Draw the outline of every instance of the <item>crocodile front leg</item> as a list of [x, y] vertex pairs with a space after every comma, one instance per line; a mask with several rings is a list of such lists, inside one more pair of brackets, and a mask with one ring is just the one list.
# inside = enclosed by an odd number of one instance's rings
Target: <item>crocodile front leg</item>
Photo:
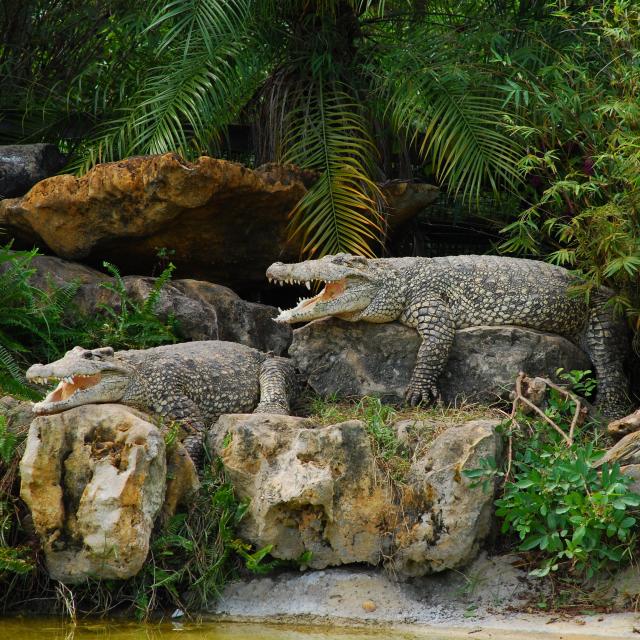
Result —
[[412, 406], [416, 406], [422, 402], [428, 404], [438, 401], [440, 396], [437, 386], [438, 379], [447, 361], [455, 333], [455, 327], [451, 312], [448, 306], [440, 297], [429, 297], [411, 305], [403, 313], [399, 320], [407, 326], [416, 328], [422, 339], [411, 380], [405, 394], [405, 401]]
[[295, 373], [293, 365], [287, 359], [278, 357], [268, 357], [262, 365], [259, 378], [260, 386], [260, 402], [253, 413], [271, 413], [285, 415], [289, 415], [290, 411], [289, 401], [295, 384]]
[[197, 470], [200, 470], [203, 459], [205, 430], [206, 432], [205, 422], [201, 415], [200, 409], [195, 402], [185, 396], [181, 396], [176, 398], [172, 398], [172, 403], [170, 407], [162, 406], [158, 412], [165, 418], [171, 420], [178, 422], [187, 435], [182, 440], [182, 444], [189, 455]]

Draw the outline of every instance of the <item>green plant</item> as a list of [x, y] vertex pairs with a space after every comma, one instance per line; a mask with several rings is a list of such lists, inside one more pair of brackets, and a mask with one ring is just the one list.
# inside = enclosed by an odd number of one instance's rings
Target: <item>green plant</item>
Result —
[[506, 483], [503, 497], [496, 501], [497, 508], [496, 514], [503, 519], [502, 532], [517, 532], [520, 551], [540, 550], [546, 557], [538, 568], [530, 573], [535, 576], [543, 576], [562, 567], [565, 571], [591, 578], [605, 568], [631, 560], [635, 539], [636, 509], [640, 504], [640, 496], [630, 491], [631, 478], [620, 473], [619, 465], [604, 465], [600, 471], [591, 467], [603, 454], [590, 444], [567, 447], [564, 443], [554, 442], [543, 443], [536, 438], [522, 455], [518, 455], [514, 461], [514, 480]]
[[[483, 460], [479, 468], [464, 472], [468, 477], [492, 491], [495, 477], [503, 479], [502, 494], [496, 501], [496, 513], [502, 520], [501, 533], [515, 537], [518, 551], [534, 553], [532, 560], [537, 565], [530, 574], [541, 578], [552, 572], [567, 576], [590, 579], [602, 571], [630, 561], [636, 541], [636, 526], [640, 496], [630, 490], [632, 479], [622, 474], [619, 465], [603, 465], [600, 469], [595, 466], [604, 452], [599, 446], [589, 423], [577, 428], [575, 400], [548, 387], [544, 418], [538, 414], [524, 415], [515, 404], [511, 418], [502, 423], [500, 430], [510, 438], [509, 457], [503, 469], [493, 460]], [[573, 390], [593, 391], [595, 384], [587, 371], [572, 371], [563, 375], [573, 386]], [[574, 433], [571, 438], [563, 437], [567, 433]]]
[[0, 247], [0, 340], [0, 390], [33, 400], [39, 396], [26, 383], [22, 370], [35, 361], [49, 361], [57, 358], [76, 334], [64, 318], [65, 309], [77, 291], [77, 285], [72, 284], [62, 287], [51, 286], [47, 291], [32, 285], [30, 281], [35, 272], [32, 262], [38, 253], [36, 249], [29, 251], [14, 251], [11, 243]]
[[543, 31], [548, 22], [541, 23], [537, 61], [528, 66], [511, 64], [513, 81], [507, 100], [526, 102], [530, 122], [513, 130], [527, 140], [527, 153], [519, 164], [529, 186], [522, 198], [526, 200], [525, 209], [517, 220], [503, 229], [507, 239], [502, 246], [503, 250], [544, 256], [552, 262], [575, 270], [580, 279], [575, 288], [575, 294], [593, 298], [598, 287], [606, 284], [617, 292], [609, 303], [620, 313], [625, 313], [640, 327], [640, 292], [638, 275], [640, 271], [640, 106], [637, 97], [640, 92], [640, 9], [634, 0], [605, 0], [575, 6], [559, 1], [551, 3], [553, 23], [562, 27], [561, 34], [554, 28], [547, 36]]
[[177, 342], [179, 328], [174, 316], [170, 315], [164, 320], [157, 315], [157, 308], [163, 288], [170, 281], [174, 266], [170, 263], [155, 281], [147, 297], [142, 301], [138, 301], [130, 295], [116, 266], [106, 261], [102, 265], [111, 275], [114, 281], [101, 283], [100, 286], [113, 294], [113, 301], [98, 305], [103, 316], [92, 320], [84, 317], [81, 324], [84, 328], [85, 335], [81, 339], [81, 343], [110, 345], [115, 349], [126, 349], [147, 348], [164, 344]]
[[567, 372], [563, 368], [559, 368], [556, 372], [557, 376], [568, 384], [573, 392], [584, 398], [589, 399], [594, 395], [597, 387], [597, 381], [593, 376], [591, 370], [572, 370]]
[[[512, 108], [505, 109], [497, 83], [497, 68], [488, 67], [490, 32], [509, 30], [523, 7], [540, 3], [521, 3], [518, 10], [509, 3], [453, 1], [428, 3], [405, 0], [264, 0], [159, 0], [153, 3], [127, 3], [120, 0], [104, 0], [101, 11], [74, 0], [65, 13], [56, 0], [27, 0], [22, 8], [0, 12], [0, 30], [7, 33], [12, 45], [0, 46], [0, 70], [12, 82], [0, 101], [0, 108], [14, 137], [53, 135], [74, 152], [73, 166], [83, 171], [94, 164], [139, 154], [175, 151], [190, 158], [205, 153], [226, 153], [225, 139], [229, 124], [252, 123], [256, 135], [249, 155], [256, 161], [292, 161], [321, 173], [293, 212], [291, 234], [301, 234], [306, 254], [348, 251], [369, 255], [379, 249], [385, 234], [384, 201], [376, 181], [430, 173], [449, 191], [474, 199], [482, 188], [515, 187], [520, 141], [507, 132], [504, 125], [513, 121]], [[62, 38], [68, 61], [59, 53]]]
[[6, 466], [10, 463], [14, 456], [18, 439], [17, 435], [8, 429], [7, 421], [4, 415], [0, 415], [0, 459]]

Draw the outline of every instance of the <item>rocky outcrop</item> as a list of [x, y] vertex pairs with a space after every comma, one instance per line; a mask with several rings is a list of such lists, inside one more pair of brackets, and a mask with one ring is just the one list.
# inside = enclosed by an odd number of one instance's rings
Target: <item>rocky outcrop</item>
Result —
[[25, 194], [36, 183], [56, 173], [62, 169], [65, 163], [65, 158], [58, 150], [57, 146], [53, 144], [38, 143], [23, 145], [0, 145], [0, 198], [11, 198]]
[[425, 454], [411, 465], [402, 502], [403, 518], [395, 538], [395, 552], [391, 561], [393, 569], [403, 576], [419, 576], [465, 565], [475, 558], [481, 543], [490, 532], [492, 518], [493, 490], [485, 491], [464, 476], [465, 471], [479, 468], [483, 459], [497, 459], [501, 450], [501, 440], [494, 430], [499, 421], [481, 419], [450, 427], [435, 439]]
[[34, 527], [42, 542], [50, 575], [55, 579], [70, 583], [80, 582], [90, 577], [111, 578], [129, 578], [139, 571], [147, 556], [153, 523], [163, 504], [166, 487], [165, 443], [162, 435], [156, 427], [148, 422], [143, 414], [120, 405], [86, 405], [55, 415], [35, 418], [30, 427], [25, 453], [20, 463], [21, 483], [21, 496], [31, 511]]
[[221, 456], [229, 479], [238, 497], [251, 500], [239, 533], [259, 548], [270, 545], [272, 556], [289, 560], [303, 560], [304, 564], [317, 569], [355, 562], [390, 565], [399, 576], [422, 575], [464, 565], [472, 559], [489, 530], [493, 495], [471, 485], [463, 471], [479, 466], [481, 457], [499, 456], [499, 440], [495, 433], [496, 420], [479, 420], [452, 427], [437, 437], [425, 453], [410, 465], [406, 482], [395, 488], [377, 466], [368, 432], [364, 424], [357, 420], [321, 427], [309, 419], [281, 415], [222, 415], [211, 438], [210, 448]]
[[266, 266], [281, 255], [297, 255], [298, 247], [286, 245], [286, 229], [289, 213], [315, 179], [315, 175], [292, 167], [271, 165], [254, 171], [234, 162], [203, 157], [192, 163], [183, 160], [174, 153], [157, 156], [133, 157], [121, 161], [98, 165], [82, 177], [60, 175], [39, 182], [24, 198], [0, 202], [0, 226], [17, 236], [47, 247], [61, 258], [94, 260], [105, 256], [128, 272], [150, 272], [160, 247], [170, 250], [172, 260], [183, 274], [222, 283], [231, 286], [262, 282]]
[[[160, 248], [166, 250], [182, 276], [217, 282], [245, 293], [248, 289], [263, 286], [265, 269], [275, 260], [294, 260], [300, 255], [301, 239], [288, 239], [289, 214], [317, 178], [317, 173], [290, 166], [268, 164], [254, 170], [233, 162], [206, 157], [188, 163], [174, 153], [155, 156], [133, 157], [121, 161], [97, 165], [84, 176], [58, 175], [39, 182], [24, 197], [0, 202], [0, 227], [22, 241], [48, 249], [59, 257], [98, 264], [104, 257], [119, 265], [125, 273], [150, 273]], [[399, 182], [382, 187], [388, 197], [391, 227], [406, 220], [436, 198], [437, 190], [434, 186]]]
[[[173, 280], [163, 288], [156, 309], [157, 314], [162, 318], [173, 316], [178, 322], [181, 337], [188, 340], [203, 340], [218, 339], [236, 342], [278, 355], [285, 353], [291, 341], [292, 333], [290, 326], [272, 321], [279, 312], [273, 307], [244, 301], [230, 289], [209, 282], [188, 280]], [[99, 314], [103, 304], [119, 310], [120, 301], [118, 296], [101, 284], [114, 281], [103, 273], [80, 264], [49, 256], [37, 256], [32, 263], [36, 270], [30, 281], [34, 284], [45, 289], [53, 285], [60, 287], [76, 281], [79, 286], [73, 301], [76, 310], [89, 315]], [[155, 278], [136, 276], [125, 276], [123, 280], [128, 295], [132, 300], [140, 302], [147, 298], [155, 283]]]
[[[389, 401], [401, 401], [414, 367], [420, 339], [416, 331], [398, 324], [349, 323], [334, 319], [315, 321], [295, 331], [289, 353], [314, 390], [321, 395], [353, 396], [378, 395]], [[489, 402], [508, 397], [516, 376], [521, 370], [532, 376], [553, 376], [559, 367], [566, 369], [591, 369], [587, 355], [567, 340], [559, 336], [519, 327], [509, 326], [492, 327], [481, 326], [457, 331], [445, 370], [438, 383], [444, 402], [452, 403], [462, 399]]]
[[277, 355], [284, 355], [292, 341], [292, 331], [289, 325], [275, 322], [274, 319], [278, 314], [277, 308], [271, 306], [245, 301], [230, 289], [224, 286], [197, 280], [183, 279], [173, 281], [172, 286], [191, 300], [199, 302], [214, 309], [217, 317], [218, 339], [241, 343], [263, 351], [270, 351]]

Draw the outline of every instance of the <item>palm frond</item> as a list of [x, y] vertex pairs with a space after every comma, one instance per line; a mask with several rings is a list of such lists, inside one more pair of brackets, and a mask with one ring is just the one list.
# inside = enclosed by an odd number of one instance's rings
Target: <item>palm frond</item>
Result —
[[374, 254], [373, 246], [381, 241], [384, 232], [380, 208], [383, 198], [379, 188], [371, 178], [376, 152], [360, 107], [342, 86], [316, 81], [297, 96], [297, 108], [291, 112], [284, 144], [285, 150], [284, 161], [321, 171], [321, 177], [300, 201], [292, 213], [290, 228], [292, 236], [302, 235], [302, 252], [311, 256], [319, 256], [331, 253], [346, 252], [370, 256]]
[[522, 149], [518, 140], [508, 134], [505, 120], [509, 115], [489, 77], [476, 67], [467, 72], [444, 43], [440, 52], [431, 43], [427, 53], [408, 44], [396, 49], [379, 63], [378, 72], [373, 76], [377, 95], [386, 108], [385, 115], [398, 135], [403, 135], [416, 144], [422, 159], [430, 163], [437, 179], [448, 186], [449, 190], [467, 200], [478, 197], [485, 186], [489, 186], [496, 192], [501, 188], [515, 189], [520, 180], [517, 165]]
[[155, 6], [156, 14], [146, 31], [150, 31], [159, 27], [169, 25], [164, 32], [157, 52], [177, 46], [183, 50], [183, 57], [188, 57], [192, 46], [197, 46], [201, 42], [210, 56], [216, 56], [220, 39], [226, 39], [229, 35], [243, 32], [249, 16], [250, 0], [173, 0], [169, 2], [161, 0]]
[[[170, 25], [160, 48], [170, 47], [168, 57], [174, 61], [171, 67], [159, 66], [150, 69], [140, 87], [118, 111], [117, 116], [98, 129], [93, 139], [81, 152], [71, 168], [82, 173], [95, 164], [137, 154], [156, 154], [174, 151], [188, 157], [215, 149], [225, 128], [236, 116], [255, 88], [260, 72], [260, 61], [246, 49], [245, 1], [236, 0], [227, 4], [216, 0], [193, 2], [189, 0], [177, 0], [165, 6], [166, 12], [158, 15], [152, 26]], [[212, 26], [217, 19], [217, 28]]]

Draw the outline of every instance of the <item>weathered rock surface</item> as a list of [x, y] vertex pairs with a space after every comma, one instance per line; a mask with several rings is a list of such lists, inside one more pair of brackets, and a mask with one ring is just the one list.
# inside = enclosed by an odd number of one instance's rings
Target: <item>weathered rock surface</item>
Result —
[[502, 442], [494, 430], [499, 420], [474, 420], [450, 428], [436, 438], [424, 456], [412, 464], [408, 477], [408, 488], [402, 502], [404, 519], [396, 534], [395, 545], [396, 550], [391, 562], [394, 569], [404, 576], [419, 576], [465, 565], [476, 557], [480, 544], [490, 532], [492, 513], [493, 491], [485, 492], [481, 486], [472, 487], [473, 482], [464, 476], [464, 471], [479, 468], [482, 459], [499, 457]]
[[210, 437], [210, 448], [221, 457], [237, 497], [250, 499], [250, 505], [242, 524], [241, 534], [259, 548], [271, 544], [274, 557], [296, 560], [309, 551], [312, 556], [304, 562], [315, 569], [350, 563], [389, 564], [399, 576], [416, 576], [461, 566], [473, 559], [490, 526], [492, 493], [484, 494], [480, 487], [472, 488], [462, 471], [479, 466], [480, 458], [499, 455], [499, 441], [495, 433], [496, 420], [477, 420], [453, 427], [437, 437], [427, 452], [411, 465], [406, 485], [398, 492], [377, 466], [365, 425], [357, 419], [321, 428], [310, 419], [272, 415], [236, 415], [222, 415]]
[[[290, 326], [272, 321], [279, 312], [273, 307], [244, 301], [229, 288], [207, 282], [187, 279], [183, 280], [173, 280], [163, 288], [158, 302], [157, 313], [162, 319], [172, 315], [178, 321], [182, 337], [189, 340], [203, 340], [218, 339], [241, 343], [265, 351], [271, 351], [278, 355], [285, 353], [291, 341], [292, 333]], [[91, 314], [99, 313], [101, 305], [109, 305], [118, 311], [120, 304], [118, 296], [100, 285], [113, 280], [105, 274], [80, 264], [48, 256], [37, 256], [32, 263], [37, 272], [31, 278], [32, 283], [42, 288], [54, 285], [59, 287], [75, 281], [80, 285], [73, 302], [82, 313]], [[123, 278], [128, 295], [134, 300], [139, 301], [146, 299], [154, 284], [155, 278], [136, 276], [127, 276]]]
[[[236, 163], [207, 157], [188, 163], [174, 153], [156, 156], [133, 157], [118, 162], [99, 164], [80, 179], [70, 175], [53, 176], [35, 185], [24, 197], [0, 202], [0, 226], [18, 239], [50, 250], [61, 258], [89, 261], [96, 264], [105, 257], [119, 265], [125, 273], [150, 273], [160, 248], [165, 248], [183, 276], [208, 280], [232, 287], [243, 293], [250, 288], [263, 285], [265, 269], [274, 261], [292, 261], [299, 258], [301, 239], [288, 240], [289, 213], [317, 178], [317, 173], [290, 166], [268, 164], [253, 170]], [[435, 199], [438, 190], [430, 185], [398, 182], [383, 186], [383, 191], [388, 196], [391, 226], [402, 223]]]
[[65, 163], [65, 159], [54, 144], [37, 143], [24, 145], [0, 145], [0, 198], [11, 198], [25, 194], [34, 184], [56, 173], [62, 169]]
[[288, 325], [273, 321], [279, 312], [275, 307], [245, 301], [229, 288], [203, 281], [183, 279], [172, 282], [172, 286], [190, 299], [209, 306], [214, 309], [217, 317], [218, 339], [241, 343], [263, 351], [271, 351], [277, 355], [282, 355], [287, 351], [292, 339], [292, 328]]
[[24, 198], [0, 202], [0, 225], [19, 237], [45, 245], [59, 257], [77, 260], [107, 256], [126, 271], [150, 271], [160, 246], [173, 251], [171, 258], [183, 274], [231, 285], [263, 282], [265, 268], [283, 253], [288, 256], [297, 255], [298, 247], [288, 247], [286, 240], [287, 216], [315, 178], [315, 174], [272, 164], [254, 171], [236, 163], [204, 157], [190, 164], [173, 153], [157, 156], [133, 157], [117, 162], [98, 165], [80, 179], [70, 175], [60, 175], [39, 182]]
[[31, 511], [34, 527], [42, 542], [49, 572], [53, 578], [70, 583], [81, 582], [89, 577], [126, 578], [135, 575], [141, 568], [147, 556], [153, 523], [163, 504], [165, 495], [166, 465], [164, 440], [158, 428], [146, 421], [143, 414], [123, 406], [104, 404], [78, 407], [57, 415], [38, 417], [31, 423], [25, 453], [20, 463], [21, 481], [21, 496]]
[[[396, 323], [380, 324], [343, 322], [337, 319], [315, 321], [294, 331], [290, 354], [315, 391], [322, 395], [354, 396], [379, 395], [389, 401], [401, 401], [414, 367], [420, 339], [416, 331]], [[444, 402], [451, 403], [463, 399], [488, 402], [507, 397], [518, 372], [524, 371], [531, 376], [553, 376], [559, 367], [566, 369], [590, 369], [591, 365], [586, 354], [570, 342], [559, 336], [514, 326], [482, 326], [457, 331], [447, 365], [439, 381], [439, 386]]]
[[307, 565], [317, 568], [354, 562], [378, 563], [382, 558], [384, 540], [380, 532], [388, 531], [393, 525], [387, 518], [392, 497], [390, 487], [383, 482], [376, 482], [375, 461], [364, 425], [359, 421], [350, 421], [323, 428], [315, 428], [313, 423], [304, 418], [259, 414], [222, 416], [215, 427], [218, 436], [230, 433], [230, 442], [225, 448], [219, 436], [214, 449], [222, 458], [226, 471], [239, 498], [250, 498], [249, 512], [242, 522], [242, 535], [260, 547], [272, 544], [274, 557], [296, 560], [307, 550], [313, 554]]

